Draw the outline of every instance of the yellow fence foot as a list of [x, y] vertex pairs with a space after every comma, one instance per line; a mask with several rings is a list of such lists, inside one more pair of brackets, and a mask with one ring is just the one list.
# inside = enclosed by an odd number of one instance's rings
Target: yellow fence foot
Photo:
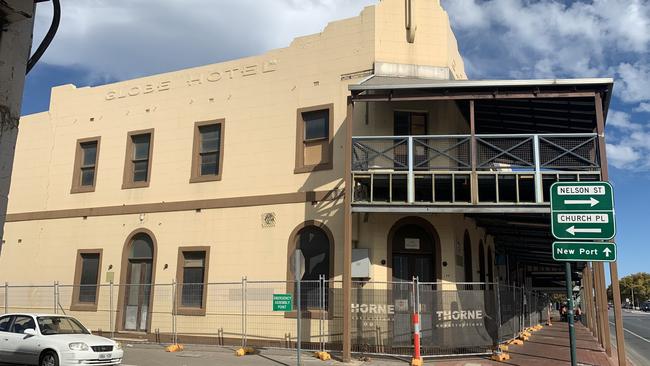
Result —
[[166, 347], [165, 346], [165, 351], [168, 352], [178, 352], [183, 351], [184, 348], [183, 345], [179, 344], [173, 344]]
[[414, 357], [411, 361], [411, 366], [422, 366], [423, 364], [423, 360], [420, 358], [421, 359], [415, 358]]
[[331, 360], [331, 355], [327, 352], [321, 352], [319, 351], [314, 353], [315, 358], [317, 358], [323, 361]]
[[244, 356], [246, 354], [246, 350], [245, 352], [244, 348], [240, 348], [235, 351], [235, 355], [239, 357], [242, 356]]
[[502, 352], [507, 351], [508, 351], [509, 348], [508, 345], [499, 345], [498, 348], [498, 350]]
[[511, 341], [508, 343], [511, 345], [523, 345], [523, 341], [520, 339], [515, 339]]
[[500, 353], [494, 353], [491, 357], [492, 360], [495, 361], [502, 362], [506, 361], [510, 359], [510, 355], [506, 353], [502, 352]]

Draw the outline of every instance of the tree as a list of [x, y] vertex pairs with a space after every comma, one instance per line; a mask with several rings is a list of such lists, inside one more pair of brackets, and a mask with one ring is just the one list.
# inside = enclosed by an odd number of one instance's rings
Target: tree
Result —
[[[645, 301], [650, 299], [650, 273], [640, 272], [633, 274], [621, 278], [619, 282], [620, 290], [620, 295], [623, 302], [626, 297], [632, 301], [632, 297], [634, 297], [635, 304], [638, 305]], [[608, 297], [612, 298], [611, 284], [607, 289]], [[632, 291], [634, 295], [632, 296]]]

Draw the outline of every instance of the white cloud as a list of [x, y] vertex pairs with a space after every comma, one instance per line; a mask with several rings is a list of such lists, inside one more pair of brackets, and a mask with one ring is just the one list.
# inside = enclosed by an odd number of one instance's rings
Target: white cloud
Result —
[[612, 126], [623, 130], [632, 131], [638, 131], [642, 129], [642, 125], [635, 123], [631, 122], [631, 116], [627, 113], [618, 110], [610, 109], [607, 118], [608, 126]]
[[640, 103], [635, 109], [636, 112], [646, 112], [650, 113], [650, 103], [649, 103], [643, 102], [645, 103]]
[[620, 90], [618, 93], [623, 101], [629, 103], [650, 100], [650, 65], [638, 62], [633, 64], [627, 63], [621, 63], [618, 67], [618, 73], [620, 76]]
[[460, 44], [461, 51], [476, 65], [479, 58], [485, 57], [486, 53], [499, 58], [499, 62], [484, 62], [482, 67], [474, 77], [491, 77], [498, 74], [516, 77], [524, 73], [529, 77], [584, 76], [605, 75], [608, 69], [605, 61], [613, 55], [628, 53], [646, 53], [650, 47], [650, 7], [647, 0], [605, 0], [577, 1], [568, 3], [552, 0], [523, 1], [519, 0], [489, 0], [485, 1], [467, 0], [442, 0], [449, 13], [455, 30], [468, 35], [471, 45]]
[[[62, 2], [62, 18], [58, 33], [43, 58], [42, 62], [62, 66], [74, 66], [89, 70], [95, 79], [114, 78], [123, 79], [211, 63], [258, 54], [270, 49], [288, 46], [294, 37], [319, 32], [324, 28], [329, 21], [358, 15], [365, 5], [374, 4], [376, 0], [235, 0], [230, 1], [198, 0], [169, 1], [150, 0], [76, 0]], [[38, 4], [35, 31], [35, 45], [39, 42], [49, 27], [52, 11], [50, 1]]]
[[629, 168], [636, 164], [640, 157], [640, 153], [631, 147], [620, 144], [607, 144], [607, 152], [608, 162], [614, 166], [620, 169], [624, 169]]

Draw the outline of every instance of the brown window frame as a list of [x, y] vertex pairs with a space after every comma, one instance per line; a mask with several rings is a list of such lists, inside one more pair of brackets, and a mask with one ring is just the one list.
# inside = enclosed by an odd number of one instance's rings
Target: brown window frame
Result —
[[[215, 181], [220, 181], [222, 177], [223, 169], [224, 144], [225, 136], [225, 118], [212, 120], [195, 122], [194, 126], [193, 139], [192, 159], [191, 170], [190, 183], [195, 183]], [[219, 168], [217, 175], [201, 175], [200, 146], [201, 148], [200, 132], [199, 127], [208, 126], [210, 125], [220, 125], [219, 158], [218, 156]]]
[[[72, 311], [97, 311], [100, 292], [101, 279], [102, 271], [103, 249], [81, 249], [77, 251], [76, 257], [73, 292], [70, 309]], [[83, 264], [82, 257], [83, 254], [98, 254], [99, 256], [98, 272], [97, 277], [97, 291], [94, 303], [86, 302], [79, 302], [81, 279], [83, 268], [82, 269]]]
[[189, 316], [205, 316], [206, 312], [207, 299], [209, 266], [210, 252], [210, 246], [188, 246], [184, 247], [179, 247], [178, 254], [176, 278], [178, 284], [183, 284], [184, 252], [205, 252], [203, 290], [201, 308], [182, 306], [182, 286], [178, 286], [176, 293], [177, 314]]
[[[127, 133], [126, 147], [124, 168], [122, 189], [140, 188], [149, 187], [151, 175], [153, 154], [154, 134], [154, 129], [147, 129], [143, 130], [131, 131]], [[146, 134], [150, 134], [148, 160], [147, 177], [146, 181], [142, 181], [136, 182], [133, 180], [134, 170], [133, 156], [134, 148], [133, 137]]]
[[[79, 139], [76, 142], [74, 166], [71, 191], [70, 192], [71, 194], [78, 193], [94, 192], [96, 187], [98, 171], [98, 164], [100, 151], [101, 137], [99, 136]], [[83, 154], [82, 144], [88, 143], [90, 142], [96, 142], [96, 157], [94, 167], [94, 171], [93, 184], [88, 186], [81, 185], [81, 174]]]
[[[294, 174], [306, 173], [323, 170], [329, 170], [333, 169], [333, 132], [334, 110], [334, 104], [328, 104], [305, 107], [297, 109], [296, 136], [296, 150]], [[328, 134], [327, 138], [310, 139], [308, 140], [305, 139], [305, 121], [303, 117], [303, 113], [313, 112], [323, 110], [328, 110]], [[305, 149], [308, 144], [314, 144], [321, 143], [327, 139], [328, 152], [326, 161], [310, 165], [305, 165], [304, 159]]]

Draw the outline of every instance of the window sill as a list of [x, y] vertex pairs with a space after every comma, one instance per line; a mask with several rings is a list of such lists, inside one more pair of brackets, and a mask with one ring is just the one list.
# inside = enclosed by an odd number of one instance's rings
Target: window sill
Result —
[[203, 182], [220, 181], [221, 179], [221, 174], [217, 175], [210, 175], [198, 176], [194, 176], [190, 178], [189, 183], [199, 183]]
[[188, 316], [205, 316], [206, 312], [205, 307], [200, 308], [196, 308], [178, 307], [177, 310], [177, 315]]
[[95, 191], [95, 187], [94, 185], [92, 186], [78, 186], [72, 187], [70, 192], [71, 194], [82, 193], [94, 192]]
[[127, 183], [123, 183], [122, 187], [120, 188], [124, 189], [143, 188], [149, 187], [149, 181], [145, 181], [147, 182], [139, 182], [133, 183], [131, 182]]
[[333, 165], [330, 161], [326, 163], [316, 164], [317, 165], [302, 166], [296, 167], [294, 170], [294, 174], [308, 173], [318, 171], [325, 170], [329, 170], [333, 169]]
[[98, 307], [97, 303], [72, 303], [70, 307], [70, 311], [91, 312], [96, 312]]

